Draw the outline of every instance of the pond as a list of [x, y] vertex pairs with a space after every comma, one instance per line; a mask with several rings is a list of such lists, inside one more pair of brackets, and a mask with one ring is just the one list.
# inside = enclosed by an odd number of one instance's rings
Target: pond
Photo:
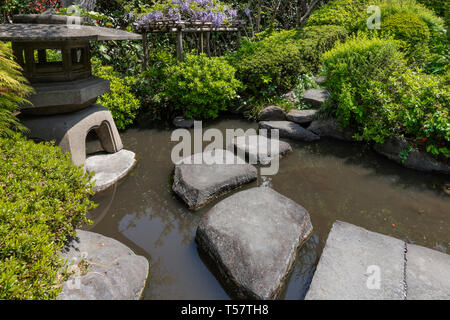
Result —
[[[450, 197], [443, 192], [443, 185], [449, 182], [450, 176], [426, 173], [405, 169], [360, 144], [323, 139], [315, 143], [300, 143], [289, 141], [294, 150], [280, 161], [280, 169], [277, 175], [268, 177], [260, 176], [257, 181], [244, 187], [267, 186], [292, 199], [307, 209], [311, 216], [314, 232], [312, 236], [300, 251], [283, 297], [287, 299], [303, 299], [306, 293], [333, 222], [339, 220], [351, 223], [364, 228], [447, 253], [450, 251]], [[229, 295], [214, 276], [215, 269], [199, 255], [194, 239], [197, 226], [201, 217], [216, 201], [195, 212], [190, 211], [171, 191], [171, 183], [174, 167], [171, 161], [171, 150], [176, 143], [170, 141], [172, 129], [131, 129], [121, 134], [125, 148], [137, 153], [138, 163], [130, 175], [113, 188], [96, 195], [94, 199], [100, 206], [89, 214], [94, 223], [87, 229], [116, 239], [129, 246], [138, 254], [147, 257], [150, 263], [150, 278], [144, 293], [144, 299], [230, 299]], [[257, 128], [257, 123], [234, 119], [227, 119], [204, 124], [204, 129], [217, 128], [223, 131], [228, 128]]]

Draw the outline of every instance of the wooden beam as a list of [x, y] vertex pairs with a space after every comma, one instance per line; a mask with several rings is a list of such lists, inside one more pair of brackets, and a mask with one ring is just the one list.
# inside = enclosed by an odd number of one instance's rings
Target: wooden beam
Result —
[[145, 72], [147, 68], [148, 62], [148, 51], [147, 36], [147, 32], [145, 32], [142, 34], [142, 38], [143, 44], [142, 42], [143, 48], [143, 55], [142, 68], [142, 72]]

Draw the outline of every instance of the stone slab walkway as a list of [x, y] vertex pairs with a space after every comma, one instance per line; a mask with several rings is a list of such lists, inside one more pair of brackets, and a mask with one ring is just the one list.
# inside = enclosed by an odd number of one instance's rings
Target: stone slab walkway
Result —
[[308, 292], [305, 299], [310, 300], [321, 300], [325, 299], [340, 300], [355, 299], [359, 300], [424, 299], [450, 299], [450, 256], [437, 251], [415, 245], [408, 244], [403, 241], [358, 227], [341, 221], [336, 221], [331, 230]]

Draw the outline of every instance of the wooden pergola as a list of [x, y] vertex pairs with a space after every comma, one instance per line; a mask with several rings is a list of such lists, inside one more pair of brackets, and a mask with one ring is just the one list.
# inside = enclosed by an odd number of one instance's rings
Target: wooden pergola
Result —
[[211, 32], [233, 32], [237, 33], [238, 39], [238, 45], [240, 46], [242, 34], [242, 28], [245, 24], [245, 22], [241, 20], [236, 20], [223, 26], [217, 27], [213, 27], [212, 22], [192, 21], [183, 21], [161, 20], [159, 21], [149, 22], [148, 26], [145, 30], [141, 31], [143, 38], [144, 59], [143, 64], [143, 69], [146, 69], [148, 58], [148, 36], [154, 33], [176, 33], [176, 47], [177, 57], [179, 61], [183, 61], [183, 34], [188, 33], [195, 33], [200, 34], [200, 52], [204, 53], [206, 48], [206, 54], [211, 55], [210, 42]]

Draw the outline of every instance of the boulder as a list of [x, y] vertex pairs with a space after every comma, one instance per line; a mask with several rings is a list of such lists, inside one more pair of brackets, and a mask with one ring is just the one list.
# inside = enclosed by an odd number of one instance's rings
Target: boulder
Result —
[[273, 105], [269, 105], [259, 112], [258, 117], [259, 120], [274, 120], [272, 121], [281, 120], [285, 120], [286, 118], [285, 110], [277, 106]]
[[[320, 138], [319, 136], [310, 131], [305, 129], [298, 124], [290, 121], [263, 121], [259, 123], [259, 129], [275, 130], [279, 130], [279, 138], [287, 138], [295, 140], [304, 141], [309, 142], [319, 140]], [[268, 135], [270, 135], [270, 131], [268, 131]]]
[[400, 153], [405, 150], [409, 147], [409, 143], [405, 139], [399, 138], [391, 138], [381, 145], [377, 143], [374, 148], [377, 152], [398, 163], [405, 167], [418, 170], [425, 171], [432, 171], [445, 173], [450, 175], [450, 165], [439, 161], [435, 159], [428, 154], [417, 149], [413, 149], [408, 155], [406, 161], [403, 163]]
[[326, 76], [317, 76], [319, 77], [315, 77], [314, 79], [317, 84], [320, 85], [324, 84], [326, 80]]
[[332, 118], [328, 118], [326, 119], [322, 119], [314, 120], [311, 124], [307, 129], [312, 132], [313, 132], [321, 137], [326, 137], [333, 138], [346, 141], [353, 141], [354, 132], [347, 128], [340, 129], [339, 125], [336, 119]]
[[304, 92], [304, 93], [302, 97], [303, 101], [310, 104], [315, 107], [319, 107], [327, 100], [329, 96], [329, 92], [327, 90], [323, 89], [309, 89]]
[[[403, 300], [406, 296], [404, 281], [405, 245], [403, 241], [377, 233], [340, 221], [336, 221], [330, 232], [311, 283], [310, 288], [305, 298], [307, 300]], [[379, 280], [377, 288], [377, 279], [379, 275]], [[372, 276], [374, 280], [368, 277]]]
[[120, 150], [122, 151], [110, 154], [98, 154], [87, 156], [85, 166], [86, 171], [90, 173], [93, 172], [94, 174], [93, 180], [95, 181], [94, 191], [98, 192], [103, 191], [112, 186], [128, 174], [136, 164], [135, 153], [124, 149]]
[[441, 252], [412, 244], [407, 244], [407, 266], [406, 270], [407, 292], [407, 300], [450, 300], [450, 256]]
[[301, 206], [270, 188], [262, 187], [256, 187], [235, 194], [220, 202], [204, 215], [197, 230], [196, 239], [200, 250], [210, 257], [213, 263], [217, 264], [221, 280], [233, 289], [232, 296], [244, 299], [276, 299], [280, 294], [286, 279], [293, 265], [298, 250], [311, 234], [313, 230], [308, 212]]
[[175, 117], [173, 121], [173, 125], [178, 128], [182, 128], [189, 129], [194, 127], [194, 119], [184, 119], [183, 117], [179, 116], [180, 117]]
[[286, 119], [293, 122], [300, 124], [306, 124], [311, 123], [314, 119], [318, 111], [313, 109], [306, 110], [302, 110], [294, 109], [287, 114]]
[[[234, 151], [236, 151], [238, 155], [243, 154], [246, 158], [250, 159], [249, 162], [253, 164], [260, 163], [258, 164], [266, 165], [270, 164], [274, 157], [281, 157], [288, 153], [292, 151], [291, 146], [287, 143], [283, 141], [277, 141], [274, 139], [270, 139], [264, 136], [260, 135], [254, 135], [252, 136], [242, 136], [236, 137], [233, 141], [232, 147]], [[278, 144], [278, 148], [272, 152], [271, 147], [276, 141]]]
[[297, 105], [301, 102], [300, 101], [298, 97], [294, 91], [290, 91], [281, 97]]
[[144, 290], [149, 272], [149, 264], [146, 258], [137, 255], [128, 247], [116, 240], [92, 232], [77, 230], [77, 237], [69, 242], [63, 249], [61, 255], [62, 259], [67, 259], [68, 264], [74, 263], [71, 268], [74, 273], [63, 285], [62, 291], [58, 297], [58, 300], [136, 300], [140, 298]]
[[[213, 156], [212, 152], [198, 153], [184, 159], [175, 165], [174, 181], [172, 188], [175, 193], [192, 209], [197, 209], [221, 195], [257, 179], [257, 169], [236, 156], [232, 152], [224, 150], [216, 150], [217, 157]], [[211, 160], [216, 160], [214, 164]]]

